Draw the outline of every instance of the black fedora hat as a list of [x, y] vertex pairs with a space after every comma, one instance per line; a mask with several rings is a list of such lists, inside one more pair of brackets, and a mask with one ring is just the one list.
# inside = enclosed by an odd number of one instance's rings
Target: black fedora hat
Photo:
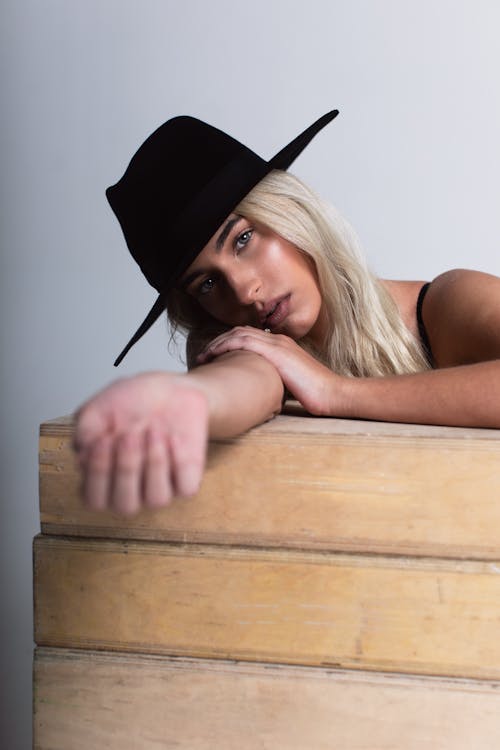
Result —
[[176, 117], [164, 123], [148, 137], [132, 158], [122, 178], [106, 191], [107, 198], [120, 223], [128, 248], [150, 284], [158, 291], [159, 295], [148, 315], [114, 363], [118, 365], [130, 349], [146, 332], [165, 309], [167, 293], [178, 280], [231, 212], [262, 178], [275, 169], [286, 170], [316, 134], [339, 113], [334, 109], [320, 118], [267, 162], [239, 142], [213, 126], [189, 116]]

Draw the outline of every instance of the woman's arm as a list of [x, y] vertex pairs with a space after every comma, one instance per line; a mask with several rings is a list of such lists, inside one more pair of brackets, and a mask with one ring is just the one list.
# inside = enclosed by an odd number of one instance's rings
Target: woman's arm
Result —
[[226, 355], [209, 364], [185, 374], [154, 372], [116, 381], [85, 403], [76, 414], [75, 445], [83, 474], [83, 498], [88, 507], [95, 509], [109, 508], [124, 513], [136, 513], [142, 506], [157, 507], [167, 504], [174, 496], [188, 496], [197, 492], [203, 473], [207, 439], [231, 437], [269, 419], [280, 410], [283, 396], [283, 384], [275, 368], [263, 358], [251, 352], [238, 351]]
[[332, 383], [330, 411], [340, 417], [349, 417], [387, 421], [457, 426], [500, 428], [500, 360], [441, 369], [410, 375], [375, 378], [340, 378], [337, 384]]
[[500, 428], [500, 279], [483, 273], [459, 270], [446, 273], [434, 280], [425, 298], [422, 314], [438, 369], [415, 374], [372, 378], [350, 378], [338, 376], [305, 352], [286, 336], [270, 334], [251, 328], [239, 328], [223, 334], [210, 344], [201, 360], [205, 361], [224, 352], [239, 348], [256, 352], [267, 358], [278, 370], [286, 387], [311, 413], [318, 415], [430, 424]]
[[238, 351], [229, 353], [208, 364], [192, 370], [182, 377], [193, 387], [198, 389], [205, 395], [208, 404], [209, 422], [208, 435], [214, 439], [236, 436], [259, 424], [268, 420], [280, 412], [284, 393], [283, 383], [275, 367], [264, 358], [251, 352]]
[[359, 379], [343, 383], [339, 394], [333, 394], [333, 408], [339, 407], [354, 416], [376, 419], [450, 425], [500, 428], [500, 279], [489, 274], [463, 270], [454, 270], [442, 274], [433, 281], [424, 300], [422, 314], [437, 369], [416, 375]]

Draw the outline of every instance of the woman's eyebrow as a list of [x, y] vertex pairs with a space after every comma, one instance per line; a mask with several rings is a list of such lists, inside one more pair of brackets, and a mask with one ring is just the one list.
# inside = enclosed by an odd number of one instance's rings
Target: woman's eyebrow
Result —
[[186, 291], [195, 279], [200, 276], [203, 275], [203, 271], [199, 270], [191, 273], [184, 278], [179, 281], [178, 286], [181, 290]]
[[235, 218], [229, 219], [220, 234], [216, 241], [216, 252], [219, 252], [222, 248], [228, 236], [233, 228], [242, 218], [241, 216], [236, 216]]

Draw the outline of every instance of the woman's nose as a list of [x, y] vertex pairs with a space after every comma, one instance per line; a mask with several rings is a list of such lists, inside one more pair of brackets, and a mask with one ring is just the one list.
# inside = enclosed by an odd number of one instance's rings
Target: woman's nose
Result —
[[237, 299], [240, 304], [247, 305], [253, 304], [258, 298], [259, 293], [261, 289], [261, 283], [259, 278], [253, 273], [237, 273], [239, 274], [234, 274], [230, 282], [232, 288]]

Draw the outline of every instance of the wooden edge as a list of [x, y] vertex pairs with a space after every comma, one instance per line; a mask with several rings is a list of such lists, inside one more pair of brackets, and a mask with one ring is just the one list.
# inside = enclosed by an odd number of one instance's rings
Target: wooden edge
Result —
[[354, 568], [378, 568], [400, 570], [409, 570], [498, 575], [500, 570], [500, 559], [490, 560], [477, 560], [428, 556], [386, 555], [361, 551], [356, 553], [334, 550], [321, 550], [280, 547], [256, 547], [248, 545], [238, 545], [179, 542], [114, 538], [95, 538], [57, 535], [47, 535], [41, 532], [33, 538], [34, 552], [50, 548], [106, 552], [130, 552], [162, 557], [198, 558], [248, 560], [328, 565], [336, 567], [348, 566]]
[[47, 436], [59, 436], [63, 437], [68, 436], [72, 436], [74, 431], [74, 417], [70, 415], [63, 416], [43, 421], [39, 427], [39, 433], [40, 437]]
[[322, 680], [333, 678], [340, 682], [377, 685], [381, 684], [408, 687], [419, 686], [431, 688], [438, 687], [453, 691], [497, 692], [500, 700], [500, 680], [440, 676], [353, 669], [296, 665], [284, 663], [254, 662], [239, 660], [200, 658], [182, 656], [146, 654], [140, 653], [86, 649], [77, 649], [43, 646], [36, 646], [34, 650], [34, 663], [56, 659], [69, 662], [78, 661], [90, 663], [96, 662], [112, 665], [118, 663], [140, 666], [145, 665], [166, 670], [211, 672], [216, 674], [223, 672], [263, 676], [293, 676], [298, 678]]
[[[273, 440], [278, 436], [317, 436], [323, 438], [337, 436], [358, 438], [362, 436], [369, 438], [397, 439], [406, 438], [414, 440], [418, 438], [436, 440], [464, 441], [465, 440], [498, 442], [500, 450], [500, 430], [477, 428], [466, 428], [370, 421], [317, 417], [303, 413], [299, 416], [288, 414], [281, 414], [268, 422], [255, 427], [243, 435], [213, 442], [227, 443], [251, 441], [256, 438], [260, 440], [268, 436]], [[40, 426], [40, 436], [72, 436], [74, 429], [74, 416], [69, 415], [42, 422]]]
[[104, 519], [109, 519], [109, 523], [98, 526], [87, 523], [67, 523], [41, 520], [40, 528], [43, 536], [103, 539], [114, 539], [147, 542], [200, 545], [233, 546], [255, 548], [268, 548], [318, 552], [330, 552], [344, 554], [377, 555], [388, 557], [411, 557], [437, 560], [465, 560], [498, 564], [500, 550], [498, 546], [467, 545], [463, 544], [413, 543], [375, 542], [371, 539], [349, 539], [339, 538], [317, 539], [291, 539], [260, 533], [252, 535], [243, 533], [209, 532], [194, 530], [189, 527], [179, 531], [153, 525], [145, 526], [124, 525], [122, 517], [110, 513], [100, 516]]

